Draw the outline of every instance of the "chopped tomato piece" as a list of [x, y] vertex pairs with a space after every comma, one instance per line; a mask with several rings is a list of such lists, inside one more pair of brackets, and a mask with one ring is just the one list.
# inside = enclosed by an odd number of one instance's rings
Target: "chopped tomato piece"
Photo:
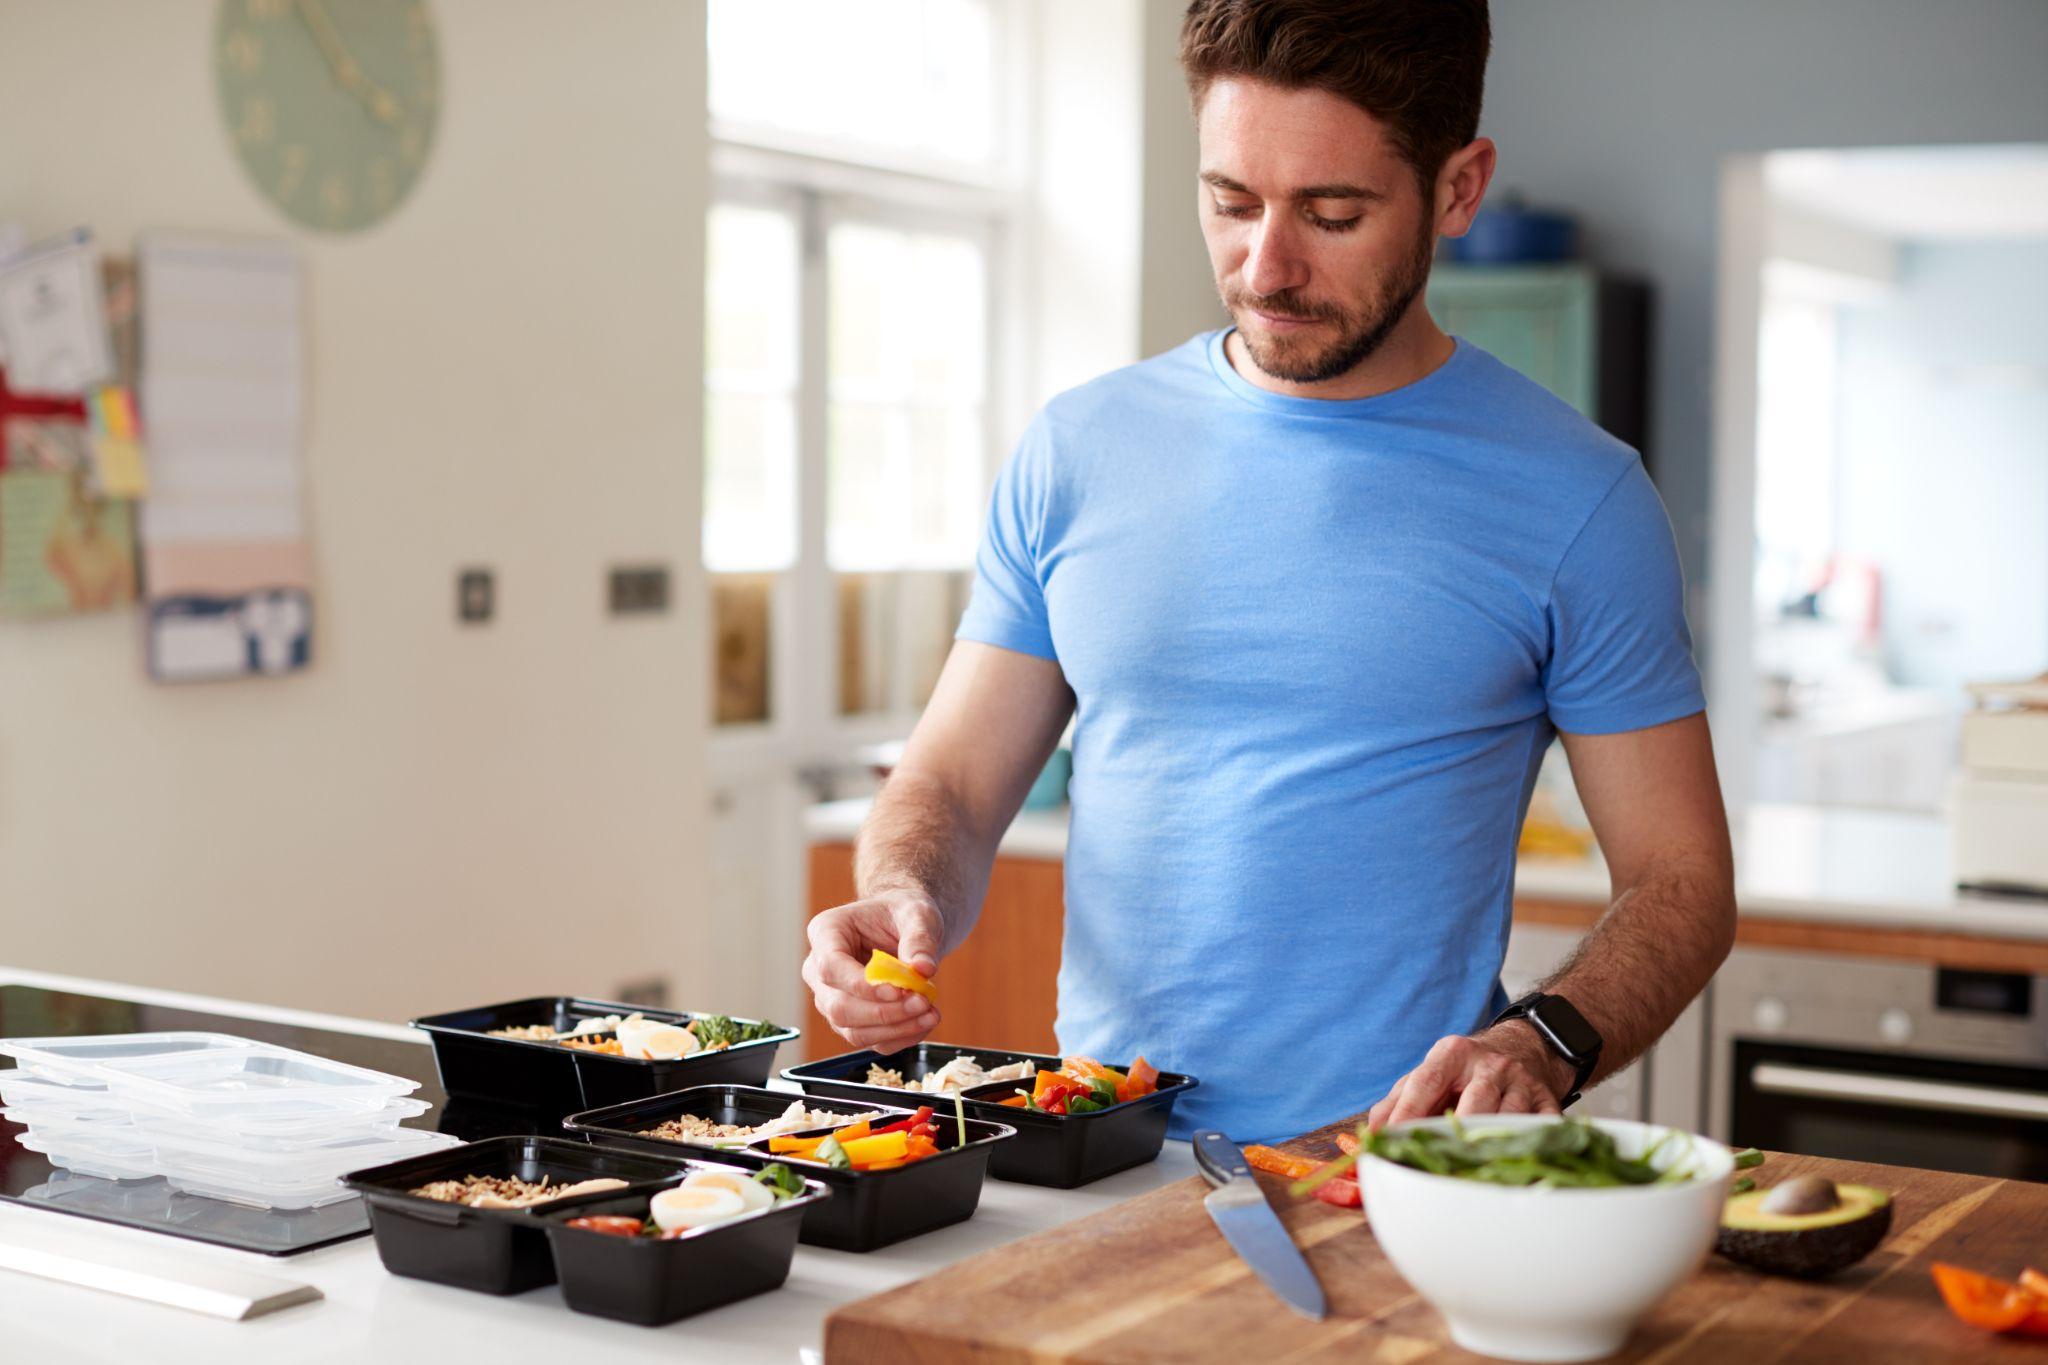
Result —
[[1315, 1198], [1339, 1207], [1362, 1208], [1362, 1195], [1357, 1179], [1346, 1176], [1337, 1176], [1325, 1181], [1314, 1189], [1313, 1193]]
[[871, 1128], [871, 1134], [878, 1135], [898, 1131], [914, 1131], [921, 1125], [929, 1125], [936, 1111], [930, 1106], [922, 1106], [910, 1117], [881, 1127]]
[[612, 1215], [591, 1215], [568, 1220], [568, 1226], [603, 1234], [636, 1237], [641, 1236], [643, 1220], [636, 1217]]
[[1931, 1268], [1940, 1293], [1954, 1315], [1972, 1325], [1992, 1332], [2007, 1332], [2019, 1327], [2032, 1316], [2040, 1302], [2031, 1292], [2017, 1285], [1949, 1264], [1935, 1263]]

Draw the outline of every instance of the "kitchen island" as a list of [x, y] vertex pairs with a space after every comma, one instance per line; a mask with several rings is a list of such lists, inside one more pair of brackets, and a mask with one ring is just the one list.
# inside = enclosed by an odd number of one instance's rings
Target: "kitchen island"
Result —
[[[967, 1222], [870, 1253], [852, 1254], [799, 1246], [788, 1282], [780, 1290], [654, 1330], [570, 1312], [553, 1286], [504, 1299], [394, 1276], [385, 1271], [368, 1236], [288, 1258], [266, 1256], [0, 1203], [0, 1242], [106, 1261], [143, 1257], [155, 1262], [233, 1268], [314, 1284], [325, 1300], [235, 1323], [0, 1269], [0, 1356], [10, 1361], [133, 1362], [484, 1362], [587, 1358], [606, 1361], [716, 1362], [720, 1365], [795, 1365], [819, 1350], [825, 1315], [842, 1305], [913, 1280], [1016, 1239], [1051, 1229], [1186, 1178], [1194, 1168], [1185, 1143], [1169, 1143], [1158, 1161], [1071, 1192], [989, 1180], [976, 1215]], [[269, 1022], [362, 1033], [428, 1048], [425, 1036], [398, 1025], [338, 1018], [2, 968], [0, 984], [20, 984]]]

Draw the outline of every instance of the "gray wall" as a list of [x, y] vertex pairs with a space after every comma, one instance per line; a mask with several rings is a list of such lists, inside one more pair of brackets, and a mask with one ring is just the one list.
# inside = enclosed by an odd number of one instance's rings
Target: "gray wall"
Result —
[[1785, 148], [2027, 141], [2048, 139], [2048, 3], [2033, 0], [1509, 0], [1494, 0], [1495, 44], [1483, 130], [1501, 145], [1498, 187], [1522, 187], [1534, 200], [1573, 208], [1586, 221], [1588, 254], [1603, 264], [1648, 278], [1656, 289], [1653, 419], [1654, 460], [1692, 584], [1705, 583], [1718, 169], [1724, 154]]
[[[1703, 635], [1707, 532], [1718, 171], [1723, 155], [1785, 148], [2030, 141], [2048, 139], [2048, 0], [1493, 0], [1495, 41], [1484, 130], [1501, 144], [1500, 188], [1518, 187], [1539, 202], [1570, 207], [1586, 220], [1588, 253], [1595, 261], [1651, 280], [1656, 292], [1652, 452], [1695, 595], [1694, 627]], [[1145, 354], [1162, 350], [1221, 318], [1193, 214], [1194, 143], [1174, 63], [1180, 0], [1147, 0], [1145, 238], [1140, 337]]]

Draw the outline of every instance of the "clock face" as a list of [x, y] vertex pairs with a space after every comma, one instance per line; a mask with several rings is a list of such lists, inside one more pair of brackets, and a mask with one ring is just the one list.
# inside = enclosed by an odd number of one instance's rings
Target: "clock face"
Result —
[[245, 170], [260, 189], [292, 220], [311, 229], [339, 232], [360, 230], [382, 220], [403, 201], [424, 167], [437, 122], [440, 92], [438, 48], [425, 0], [220, 0], [214, 46], [216, 81], [225, 129]]

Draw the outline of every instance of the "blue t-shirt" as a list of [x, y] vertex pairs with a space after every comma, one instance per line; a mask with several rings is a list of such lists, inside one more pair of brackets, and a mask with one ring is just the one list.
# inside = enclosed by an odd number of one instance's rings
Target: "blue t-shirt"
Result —
[[1636, 454], [1542, 388], [1467, 342], [1425, 379], [1379, 397], [1337, 401], [1280, 396], [1250, 384], [1229, 365], [1220, 331], [1057, 396], [1036, 417], [1000, 476], [959, 637], [1057, 661], [1078, 699], [1057, 1032], [1062, 1049], [1115, 1063], [1139, 1056], [1202, 1080], [1174, 1112], [1174, 1135], [1217, 1126], [1243, 1141], [1288, 1136], [1369, 1107], [1443, 1035], [1474, 1030], [1505, 1002], [1497, 979], [1508, 933], [1515, 845], [1537, 769], [1555, 731], [1611, 733], [1657, 725], [1703, 710], [1670, 524]]

